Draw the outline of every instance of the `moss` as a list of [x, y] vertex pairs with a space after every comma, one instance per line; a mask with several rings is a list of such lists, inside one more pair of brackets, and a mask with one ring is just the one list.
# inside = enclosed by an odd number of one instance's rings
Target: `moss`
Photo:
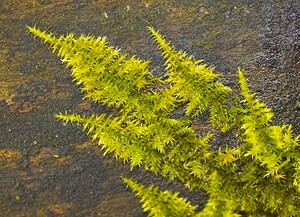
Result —
[[[299, 216], [297, 209], [300, 205], [298, 200], [300, 189], [300, 163], [298, 136], [293, 136], [291, 126], [283, 126], [271, 125], [274, 114], [272, 110], [255, 98], [255, 94], [250, 91], [244, 74], [239, 67], [238, 76], [240, 91], [239, 95], [233, 95], [232, 90], [220, 82], [220, 74], [214, 73], [214, 69], [182, 51], [178, 51], [160, 34], [152, 28], [148, 28], [161, 51], [165, 62], [166, 74], [165, 79], [155, 77], [148, 68], [149, 62], [135, 57], [130, 57], [109, 44], [105, 38], [88, 36], [76, 37], [70, 34], [57, 38], [51, 33], [44, 32], [34, 27], [28, 27], [32, 34], [49, 44], [71, 71], [74, 80], [84, 94], [84, 98], [115, 109], [114, 115], [100, 114], [85, 115], [62, 113], [56, 116], [61, 120], [81, 124], [88, 134], [98, 141], [105, 154], [111, 153], [117, 158], [129, 163], [132, 169], [141, 166], [172, 181], [178, 179], [189, 189], [204, 189], [210, 196], [205, 208], [198, 212], [186, 199], [179, 197], [177, 193], [161, 192], [152, 186], [146, 188], [128, 179], [123, 179], [141, 199], [144, 210], [149, 212], [149, 216], [230, 216], [239, 216], [241, 212], [251, 215], [268, 215], [277, 214], [285, 216]], [[236, 131], [237, 146], [229, 145], [215, 149], [210, 144], [213, 137], [213, 131], [201, 136], [197, 134], [191, 126], [195, 118], [201, 117], [204, 113], [208, 114], [211, 127], [224, 133], [231, 131]], [[183, 107], [185, 111], [183, 117], [173, 118], [171, 114]]]

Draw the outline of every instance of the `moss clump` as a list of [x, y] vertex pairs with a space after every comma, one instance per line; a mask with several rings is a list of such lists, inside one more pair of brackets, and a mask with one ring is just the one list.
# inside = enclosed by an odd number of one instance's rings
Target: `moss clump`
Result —
[[[219, 75], [214, 73], [212, 68], [181, 51], [176, 51], [164, 37], [152, 28], [149, 29], [165, 59], [166, 79], [163, 80], [152, 75], [148, 69], [148, 62], [122, 53], [107, 43], [105, 38], [98, 38], [82, 36], [76, 37], [72, 34], [57, 38], [34, 27], [28, 27], [31, 33], [50, 45], [65, 64], [70, 68], [75, 82], [79, 85], [86, 98], [98, 103], [117, 108], [117, 115], [93, 114], [89, 116], [73, 114], [58, 114], [58, 118], [68, 122], [81, 123], [83, 127], [99, 144], [105, 153], [113, 153], [116, 158], [120, 158], [131, 165], [131, 169], [141, 166], [170, 180], [179, 179], [189, 189], [204, 189], [210, 196], [203, 210], [199, 211], [186, 200], [171, 192], [161, 192], [153, 186], [147, 188], [129, 179], [123, 179], [141, 199], [144, 209], [151, 216], [239, 216], [243, 213], [249, 216], [300, 216], [299, 210], [300, 204], [300, 167], [299, 136], [294, 137], [290, 126], [271, 126], [273, 112], [257, 99], [249, 89], [242, 71], [238, 69], [240, 92], [239, 96], [233, 96], [230, 88], [223, 85], [219, 79]], [[211, 148], [210, 143], [213, 133], [200, 136], [192, 129], [191, 124], [195, 117], [199, 117], [204, 112], [208, 113], [212, 127], [223, 132], [236, 130], [237, 146], [228, 145], [217, 150]], [[185, 107], [185, 117], [174, 119], [171, 115], [176, 109]]]

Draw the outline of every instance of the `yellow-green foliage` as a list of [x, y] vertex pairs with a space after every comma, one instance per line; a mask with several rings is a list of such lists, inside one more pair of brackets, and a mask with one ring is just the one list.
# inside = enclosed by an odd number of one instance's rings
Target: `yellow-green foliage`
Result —
[[161, 192], [157, 187], [151, 186], [146, 188], [142, 185], [135, 182], [130, 179], [123, 178], [123, 181], [135, 192], [137, 196], [141, 197], [141, 203], [143, 203], [142, 207], [145, 212], [149, 212], [148, 216], [159, 217], [170, 217], [183, 216], [187, 217], [191, 216], [195, 216], [195, 211], [197, 207], [190, 204], [191, 203], [184, 198], [177, 197], [179, 193], [173, 193], [166, 191]]
[[[34, 27], [28, 27], [31, 33], [50, 45], [66, 65], [70, 68], [74, 79], [89, 100], [117, 108], [117, 114], [113, 116], [105, 114], [94, 114], [90, 116], [71, 114], [60, 114], [56, 116], [65, 121], [81, 123], [88, 134], [91, 134], [93, 139], [98, 141], [105, 153], [113, 153], [115, 157], [130, 163], [132, 169], [137, 166], [141, 166], [170, 180], [178, 179], [192, 190], [196, 188], [204, 189], [210, 196], [203, 210], [198, 211], [185, 199], [179, 198], [177, 193], [161, 192], [156, 188], [151, 186], [147, 188], [128, 179], [123, 179], [141, 199], [144, 209], [151, 216], [238, 216], [243, 213], [249, 216], [300, 216], [300, 159], [299, 136], [294, 137], [290, 126], [277, 126], [271, 125], [273, 115], [272, 111], [259, 101], [249, 90], [244, 75], [239, 68], [238, 73], [241, 92], [239, 96], [233, 96], [229, 87], [224, 86], [211, 68], [182, 51], [176, 51], [165, 38], [152, 28], [149, 29], [165, 59], [166, 79], [156, 78], [148, 69], [148, 62], [124, 54], [107, 43], [105, 39], [84, 36], [76, 37], [72, 34], [57, 38]], [[225, 132], [234, 129], [237, 133], [237, 146], [227, 145], [223, 149], [213, 150], [210, 145], [211, 134], [200, 136], [192, 129], [191, 124], [194, 118], [207, 110], [212, 128]], [[185, 107], [186, 116], [175, 119], [171, 115], [176, 109]]]

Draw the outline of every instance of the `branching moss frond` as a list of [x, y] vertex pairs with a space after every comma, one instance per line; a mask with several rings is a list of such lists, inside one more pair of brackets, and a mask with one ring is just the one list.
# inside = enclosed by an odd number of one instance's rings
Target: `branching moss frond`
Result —
[[174, 193], [167, 191], [161, 191], [156, 187], [152, 186], [148, 187], [144, 187], [143, 185], [137, 183], [130, 179], [123, 178], [123, 180], [132, 190], [136, 195], [141, 198], [140, 201], [145, 212], [148, 212], [148, 216], [155, 217], [182, 217], [195, 216], [195, 211], [197, 207], [192, 205], [186, 198], [179, 197], [179, 193]]
[[27, 26], [28, 30], [36, 37], [40, 38], [43, 42], [48, 43], [53, 47], [55, 46], [57, 42], [57, 38], [52, 34], [54, 33], [48, 33], [45, 31], [41, 31], [41, 30], [36, 28], [35, 26], [33, 27]]
[[126, 54], [121, 54], [119, 50], [108, 44], [105, 37], [95, 38], [91, 36], [87, 37], [82, 35], [82, 36], [76, 38], [73, 34], [62, 36], [58, 39], [55, 38], [52, 33], [47, 33], [32, 27], [27, 28], [36, 36], [48, 43], [53, 47], [53, 51], [57, 51], [62, 60], [72, 71], [72, 75], [77, 84], [81, 86], [82, 91], [85, 92], [85, 98], [89, 98], [94, 101], [103, 103], [112, 106], [120, 107], [125, 104], [130, 103], [132, 96], [141, 97], [146, 94], [140, 91], [144, 89], [155, 80], [153, 76], [148, 69], [148, 65], [149, 61], [143, 61], [134, 57], [128, 58]]
[[163, 52], [162, 54], [165, 60], [167, 80], [171, 87], [173, 96], [177, 99], [187, 103], [186, 110], [187, 115], [191, 114], [194, 116], [201, 114], [208, 109], [213, 126], [222, 128], [224, 131], [228, 129], [229, 123], [223, 120], [229, 120], [229, 115], [226, 105], [228, 102], [231, 91], [231, 89], [223, 85], [218, 79], [220, 75], [213, 72], [214, 68], [209, 67], [200, 60], [194, 60], [193, 56], [188, 56], [184, 51], [176, 51], [174, 47], [170, 46], [170, 42], [167, 42], [164, 37], [152, 28], [148, 28], [158, 44], [159, 49]]

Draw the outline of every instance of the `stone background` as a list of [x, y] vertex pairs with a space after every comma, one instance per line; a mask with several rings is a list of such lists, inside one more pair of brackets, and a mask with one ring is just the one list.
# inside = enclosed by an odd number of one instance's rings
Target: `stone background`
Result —
[[69, 72], [56, 56], [52, 54], [50, 48], [32, 37], [25, 28], [28, 25], [51, 31], [57, 36], [68, 33], [102, 36], [106, 36], [110, 43], [133, 55], [153, 61], [150, 66], [153, 73], [159, 76], [163, 75], [163, 61], [147, 30], [146, 26], [151, 26], [160, 31], [178, 49], [183, 49], [198, 59], [204, 59], [207, 64], [215, 67], [216, 72], [223, 74], [222, 78], [224, 83], [237, 91], [236, 77], [238, 65], [244, 69], [252, 89], [262, 101], [275, 111], [274, 124], [292, 124], [295, 133], [300, 134], [300, 110], [295, 107], [296, 102], [300, 101], [300, 64], [299, 60], [300, 4], [298, 0], [220, 0], [216, 1], [176, 0], [165, 1], [161, 0], [26, 0], [0, 0], [0, 7], [0, 216], [145, 216], [137, 200], [121, 181], [119, 176], [132, 177], [147, 184], [152, 183], [160, 184], [161, 188], [180, 191], [182, 196], [187, 196], [200, 207], [205, 203], [206, 194], [198, 191], [191, 194], [182, 188], [180, 183], [176, 182], [170, 184], [158, 177], [139, 170], [130, 172], [128, 167], [110, 156], [104, 157], [98, 147], [84, 134], [79, 126], [66, 125], [53, 116], [59, 112], [70, 111], [76, 113], [87, 113], [94, 105], [81, 100], [82, 96], [77, 87], [72, 83]]

